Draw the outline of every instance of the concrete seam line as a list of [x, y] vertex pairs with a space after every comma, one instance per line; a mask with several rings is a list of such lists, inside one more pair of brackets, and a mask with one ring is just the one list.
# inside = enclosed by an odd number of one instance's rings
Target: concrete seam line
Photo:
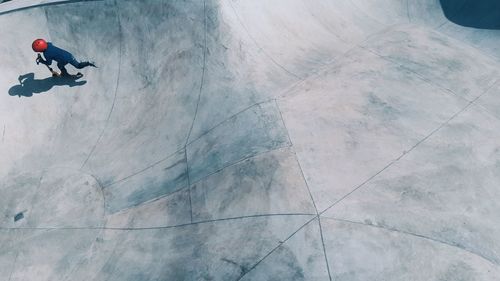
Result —
[[[320, 66], [316, 71], [312, 73], [308, 76], [294, 83], [290, 86], [281, 91], [279, 95], [283, 98], [286, 93], [294, 90], [298, 86], [309, 80], [319, 76], [322, 72], [327, 70], [334, 66], [337, 60], [333, 59], [328, 64]], [[252, 107], [277, 100], [277, 98], [270, 98], [252, 104], [231, 115], [215, 125], [194, 139], [190, 141], [186, 144], [186, 147], [212, 131], [226, 122], [240, 114], [252, 108]], [[369, 35], [354, 45], [339, 56], [340, 57], [345, 57], [349, 53], [353, 51], [358, 48], [362, 48], [360, 45], [372, 38], [374, 36], [382, 34], [388, 32], [399, 25], [395, 24], [387, 27], [380, 31]]]
[[411, 0], [406, 0], [406, 9], [408, 21], [410, 23], [412, 23], [410, 15], [409, 1]]
[[[309, 195], [317, 216], [318, 216], [318, 221], [321, 241], [327, 270], [330, 281], [332, 280], [331, 274], [330, 271], [326, 249], [324, 241], [322, 229], [321, 222], [316, 204], [314, 198], [310, 189], [308, 181], [307, 181], [302, 167], [298, 158], [298, 156], [295, 150], [293, 150], [293, 152], [303, 180], [306, 186]], [[286, 131], [291, 147], [293, 147], [293, 143], [292, 141], [287, 127], [277, 100], [275, 100], [276, 106], [279, 112], [281, 120]]]
[[275, 248], [274, 248], [258, 261], [238, 278], [237, 281], [241, 280], [243, 277], [253, 270], [268, 257], [283, 245], [297, 233], [303, 229], [306, 226], [317, 218], [319, 216], [315, 216], [305, 223], [295, 231], [282, 241], [281, 240]]
[[[295, 160], [296, 161], [298, 166], [303, 180], [312, 203], [314, 208], [317, 215], [319, 214], [318, 211], [314, 198], [310, 189], [308, 181], [306, 179], [305, 175], [303, 171], [302, 165], [301, 165], [296, 152], [295, 149], [292, 149], [293, 151], [294, 156]], [[287, 127], [283, 117], [282, 112], [277, 101], [278, 100], [275, 100], [276, 106], [279, 112], [281, 120], [285, 129], [287, 133], [287, 136], [289, 140], [291, 148], [294, 148], [293, 142], [292, 141]]]
[[[140, 174], [152, 168], [157, 165], [158, 165], [172, 157], [184, 150], [186, 148], [182, 148], [178, 150], [155, 162], [149, 165], [142, 169], [132, 173], [122, 178], [112, 182], [103, 186], [103, 188], [107, 188], [108, 187], [127, 180], [130, 178]], [[186, 159], [187, 161], [187, 156]]]
[[255, 153], [246, 157], [244, 157], [230, 164], [223, 166], [215, 171], [208, 174], [198, 179], [192, 183], [190, 184], [193, 185], [213, 175], [221, 172], [227, 168], [237, 165], [245, 161], [256, 157], [261, 155], [275, 151], [282, 149], [291, 147], [290, 143], [285, 145], [280, 146], [270, 149], [261, 152]]
[[338, 222], [342, 222], [346, 223], [359, 225], [381, 229], [386, 231], [395, 232], [400, 234], [407, 235], [427, 240], [437, 243], [452, 247], [469, 253], [480, 258], [485, 260], [490, 263], [496, 266], [500, 265], [496, 261], [489, 258], [485, 256], [475, 252], [462, 247], [460, 245], [451, 243], [443, 240], [441, 240], [424, 235], [406, 231], [395, 228], [378, 225], [371, 224], [355, 221], [345, 219], [333, 218], [335, 217], [321, 216], [324, 218], [329, 220], [333, 220]]
[[[257, 157], [264, 154], [291, 147], [290, 145], [285, 145], [287, 146], [282, 146], [269, 150], [257, 153], [241, 159], [235, 162], [221, 168], [201, 178], [194, 182], [191, 182], [190, 177], [188, 171], [187, 175], [189, 179], [189, 183], [188, 185], [174, 191], [170, 193], [164, 194], [155, 198], [148, 200], [139, 204], [122, 209], [114, 213], [121, 212], [156, 201], [174, 194], [183, 191], [187, 188], [191, 189], [190, 188], [194, 185], [213, 175], [217, 174], [228, 168], [239, 164], [250, 159]], [[145, 171], [158, 164], [166, 160], [165, 158], [157, 163], [138, 172], [119, 181], [113, 183], [109, 185], [104, 186], [103, 189], [108, 187], [119, 182], [125, 181], [127, 179], [140, 174]], [[185, 166], [188, 168], [188, 165]]]
[[106, 120], [102, 130], [95, 143], [82, 165], [80, 169], [83, 169], [93, 154], [97, 146], [100, 142], [109, 124], [109, 121], [114, 110], [115, 105], [118, 91], [120, 83], [121, 70], [122, 66], [123, 38], [123, 33], [120, 16], [120, 11], [119, 6], [116, 0], [114, 2], [116, 7], [117, 15], [117, 19], [119, 39], [118, 60], [118, 66], [117, 77], [114, 94], [111, 106]]
[[[191, 182], [188, 170], [187, 174], [188, 180], [188, 185], [174, 191], [174, 192], [162, 195], [158, 197], [146, 201], [134, 206], [120, 210], [119, 212], [140, 206], [160, 199], [184, 190], [215, 174], [217, 174], [221, 172], [227, 168], [234, 166], [245, 161], [267, 153], [291, 147], [290, 145], [285, 145], [251, 155], [243, 158], [235, 162], [222, 167], [219, 169], [201, 178], [194, 182]], [[148, 170], [166, 160], [171, 157], [175, 154], [183, 150], [182, 149], [167, 157], [147, 167], [124, 178], [107, 185], [102, 185], [97, 179], [94, 175], [92, 175], [96, 180], [100, 186], [103, 190], [113, 185], [127, 180]], [[187, 170], [189, 169], [187, 161], [186, 163]]]
[[202, 54], [203, 58], [203, 62], [201, 78], [198, 96], [193, 119], [184, 145], [185, 148], [188, 145], [191, 134], [196, 120], [199, 108], [199, 104], [201, 99], [201, 97], [203, 90], [203, 86], [205, 78], [206, 67], [207, 59], [207, 21], [206, 4], [206, 0], [203, 1], [204, 17], [204, 44]]
[[470, 100], [469, 100], [464, 97], [460, 96], [456, 93], [450, 89], [447, 88], [436, 84], [430, 80], [426, 78], [419, 73], [399, 63], [372, 50], [367, 47], [360, 46], [362, 49], [373, 54], [374, 55], [387, 62], [398, 67], [400, 67], [409, 72], [413, 73], [419, 79], [423, 82], [442, 91], [443, 93], [450, 94], [455, 97], [462, 99], [468, 102], [470, 102]]
[[272, 97], [271, 99], [267, 99], [250, 105], [224, 119], [203, 133], [199, 136], [194, 139], [190, 141], [186, 144], [186, 147], [190, 145], [194, 142], [198, 140], [223, 124], [236, 117], [240, 114], [256, 106], [266, 103], [272, 102], [274, 100]]
[[[471, 100], [461, 96], [456, 93], [452, 90], [450, 89], [437, 84], [426, 78], [416, 71], [413, 70], [404, 65], [397, 62], [388, 57], [382, 55], [373, 50], [372, 50], [367, 47], [360, 46], [362, 49], [367, 51], [388, 62], [392, 64], [402, 68], [409, 72], [410, 72], [417, 76], [419, 79], [427, 84], [437, 88], [444, 92], [448, 94], [452, 94], [453, 96], [464, 100], [468, 102], [470, 102], [475, 99]], [[487, 89], [489, 90], [491, 86], [492, 86], [496, 83], [496, 79]], [[480, 94], [484, 94], [484, 92]]]
[[192, 205], [191, 186], [189, 173], [189, 169], [187, 155], [187, 151], [188, 150], [184, 149], [184, 155], [186, 163], [186, 169], [187, 183], [188, 195], [189, 199], [190, 217], [190, 221], [192, 224], [193, 220], [193, 209]]
[[360, 8], [360, 6], [351, 0], [348, 0], [349, 2], [357, 12], [362, 14], [370, 19], [383, 26], [385, 24], [378, 20], [378, 18], [372, 17], [372, 15], [367, 13], [366, 12], [364, 9]]
[[319, 215], [318, 216], [318, 222], [320, 235], [323, 251], [324, 256], [326, 265], [327, 273], [328, 271], [329, 280], [332, 281], [332, 278], [329, 264], [328, 259], [328, 257], [324, 240], [324, 237], [322, 228], [321, 219]]
[[365, 49], [361, 45], [371, 39], [375, 36], [380, 36], [385, 33], [386, 33], [399, 26], [398, 24], [394, 24], [386, 27], [380, 31], [370, 34], [358, 42], [353, 44], [351, 47], [336, 57], [332, 58], [330, 61], [325, 64], [318, 67], [315, 71], [310, 73], [309, 75], [287, 87], [278, 94], [279, 99], [286, 99], [287, 97], [286, 95], [301, 85], [312, 79], [317, 78], [322, 75], [333, 67], [337, 66], [339, 61], [344, 61], [348, 54], [358, 49]]
[[370, 177], [359, 185], [336, 201], [324, 210], [320, 212], [320, 216], [321, 215], [363, 187], [374, 178], [376, 177], [410, 153], [415, 149], [422, 143], [431, 137], [437, 132], [447, 125], [454, 119], [462, 113], [469, 109], [475, 102], [485, 94], [492, 88], [500, 82], [500, 79], [498, 79], [478, 96], [473, 100], [471, 101], [465, 106], [454, 114], [448, 119], [422, 139], [415, 144], [408, 150], [404, 151], [399, 157], [392, 161], [383, 168]]
[[152, 198], [138, 204], [130, 206], [124, 207], [124, 208], [117, 211], [107, 213], [109, 214], [107, 215], [112, 215], [127, 212], [133, 209], [143, 207], [141, 206], [147, 205], [152, 203], [166, 198], [175, 195], [175, 194], [184, 192], [188, 186], [184, 186], [180, 188], [175, 190], [170, 193], [163, 194], [157, 197]]
[[490, 110], [491, 109], [485, 107], [484, 105], [479, 103], [475, 103], [474, 106], [475, 106], [482, 109], [480, 110], [487, 114], [493, 118], [494, 118], [500, 121], [500, 116], [496, 116], [496, 114]]
[[228, 221], [248, 219], [257, 218], [278, 217], [297, 216], [312, 216], [312, 219], [317, 218], [317, 215], [308, 213], [271, 213], [269, 214], [260, 214], [231, 217], [215, 219], [199, 221], [195, 221], [191, 223], [187, 223], [175, 225], [160, 226], [148, 227], [90, 227], [92, 226], [84, 227], [0, 227], [0, 231], [3, 230], [30, 230], [34, 231], [39, 230], [46, 231], [69, 230], [105, 230], [128, 231], [134, 231], [155, 230], [170, 229], [202, 224], [213, 223]]
[[[276, 99], [269, 99], [251, 105], [225, 119], [195, 139], [189, 142], [186, 147], [181, 148], [161, 159], [149, 165], [142, 169], [132, 173], [120, 179], [108, 184], [103, 185], [103, 189], [110, 186], [128, 179], [136, 175], [140, 174], [153, 167], [165, 161], [183, 150], [187, 150], [187, 146], [194, 142], [198, 140], [229, 120], [246, 111], [252, 108], [261, 104], [270, 102]], [[187, 154], [185, 159], [188, 161]], [[189, 162], [185, 163], [189, 166]], [[219, 170], [213, 173], [219, 172]]]
[[443, 127], [460, 113], [465, 110], [468, 106], [457, 112], [450, 118], [435, 129], [429, 134], [419, 141], [408, 150], [404, 151], [400, 156], [390, 162], [383, 168], [371, 176], [363, 182], [346, 194], [322, 211], [321, 210], [320, 215], [321, 215], [354, 193], [363, 187], [369, 182], [373, 179], [396, 163], [406, 155], [412, 151], [420, 144], [426, 140]]
[[[500, 57], [497, 57], [484, 51], [484, 50], [479, 49], [478, 47], [464, 40], [457, 38], [453, 38], [453, 40], [455, 40], [461, 43], [462, 43], [468, 47], [472, 48], [480, 53], [485, 56], [493, 60], [497, 63], [499, 63], [500, 61]], [[438, 32], [442, 34], [444, 33], [439, 30], [435, 29]]]
[[276, 61], [267, 51], [262, 48], [255, 38], [255, 37], [252, 36], [247, 27], [238, 13], [236, 9], [230, 0], [228, 0], [228, 2], [234, 13], [238, 21], [248, 35], [254, 43], [258, 49], [262, 50], [262, 52], [270, 61], [290, 75], [300, 80], [304, 78], [292, 72]]

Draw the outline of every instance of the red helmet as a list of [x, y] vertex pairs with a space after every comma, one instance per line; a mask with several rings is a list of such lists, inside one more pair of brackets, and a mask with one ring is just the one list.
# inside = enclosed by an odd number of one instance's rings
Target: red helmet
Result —
[[46, 41], [43, 39], [37, 39], [33, 41], [32, 45], [32, 49], [36, 52], [43, 52], [47, 49], [48, 45]]

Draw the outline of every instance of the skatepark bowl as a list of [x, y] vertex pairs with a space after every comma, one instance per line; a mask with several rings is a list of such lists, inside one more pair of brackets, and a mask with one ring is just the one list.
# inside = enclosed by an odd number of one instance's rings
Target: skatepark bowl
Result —
[[[0, 4], [0, 270], [0, 281], [276, 280], [411, 281], [500, 280], [500, 32], [495, 1], [397, 0], [118, 0], [86, 1], [18, 0]], [[74, 54], [78, 60], [93, 60], [100, 68], [85, 68], [83, 78], [65, 82], [52, 77], [44, 66], [36, 65], [30, 42], [43, 37]]]

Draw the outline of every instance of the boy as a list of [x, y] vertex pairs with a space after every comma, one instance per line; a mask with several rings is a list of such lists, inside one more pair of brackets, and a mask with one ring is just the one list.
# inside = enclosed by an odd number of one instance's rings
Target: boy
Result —
[[[36, 52], [43, 53], [45, 59], [43, 59], [39, 53], [36, 60], [37, 64], [40, 63], [47, 65], [52, 72], [54, 76], [70, 76], [67, 71], [65, 67], [68, 63], [78, 69], [81, 69], [88, 66], [96, 67], [94, 63], [88, 61], [80, 62], [76, 60], [72, 54], [67, 51], [62, 49], [55, 46], [51, 42], [47, 42], [43, 39], [36, 39], [32, 44], [32, 49]], [[51, 69], [50, 66], [53, 60], [57, 62], [57, 66], [62, 72], [59, 74]]]

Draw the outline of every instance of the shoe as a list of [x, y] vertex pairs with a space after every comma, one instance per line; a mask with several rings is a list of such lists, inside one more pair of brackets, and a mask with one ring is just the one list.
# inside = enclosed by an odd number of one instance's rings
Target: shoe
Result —
[[89, 62], [91, 61], [88, 62], [89, 66], [91, 66], [97, 68], [97, 67], [94, 62]]

